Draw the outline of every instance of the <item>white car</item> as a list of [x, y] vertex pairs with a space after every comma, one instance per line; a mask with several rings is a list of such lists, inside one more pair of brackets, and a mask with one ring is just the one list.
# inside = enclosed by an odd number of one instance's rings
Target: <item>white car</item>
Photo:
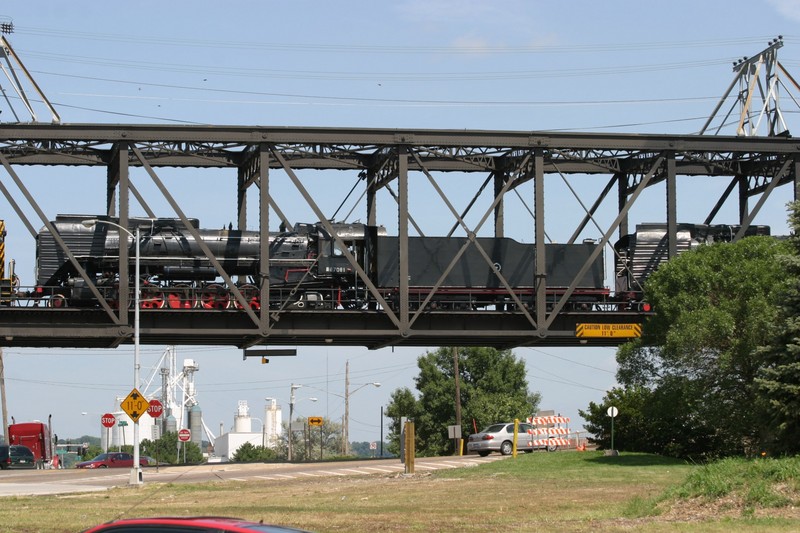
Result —
[[[467, 448], [468, 452], [476, 453], [481, 456], [487, 456], [490, 452], [495, 451], [508, 456], [513, 452], [514, 422], [509, 423], [501, 423], [490, 425], [479, 433], [470, 435], [468, 439]], [[517, 447], [517, 452], [530, 452], [536, 449], [546, 449], [551, 452], [557, 450], [558, 446], [553, 444], [549, 445], [540, 443], [547, 440], [547, 436], [538, 435], [535, 426], [527, 423], [520, 423], [518, 428]]]

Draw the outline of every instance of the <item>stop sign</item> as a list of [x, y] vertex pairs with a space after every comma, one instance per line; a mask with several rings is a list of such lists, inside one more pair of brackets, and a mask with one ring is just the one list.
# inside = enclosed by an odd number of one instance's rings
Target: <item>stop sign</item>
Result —
[[105, 414], [101, 416], [101, 423], [104, 427], [109, 428], [113, 427], [116, 423], [116, 418], [113, 414], [109, 413], [105, 413]]
[[151, 417], [156, 418], [160, 417], [163, 412], [163, 406], [161, 402], [157, 399], [153, 399], [149, 401], [149, 405], [147, 411], [147, 412]]
[[191, 430], [185, 428], [178, 431], [178, 439], [182, 442], [186, 442], [190, 440], [191, 438]]

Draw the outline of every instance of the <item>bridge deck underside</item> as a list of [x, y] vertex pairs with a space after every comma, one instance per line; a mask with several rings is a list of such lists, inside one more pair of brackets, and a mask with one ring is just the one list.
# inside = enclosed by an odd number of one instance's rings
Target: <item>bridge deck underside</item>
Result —
[[[296, 311], [285, 313], [266, 335], [256, 328], [245, 314], [237, 311], [210, 312], [201, 310], [166, 311], [162, 310], [142, 310], [140, 321], [140, 343], [156, 345], [229, 345], [243, 348], [258, 345], [292, 346], [301, 345], [362, 346], [373, 348], [392, 346], [470, 345], [504, 347], [531, 345], [580, 346], [588, 341], [575, 336], [577, 323], [640, 323], [644, 315], [636, 313], [595, 314], [561, 313], [545, 336], [539, 336], [522, 315], [510, 312], [487, 313], [449, 312], [432, 312], [420, 317], [414, 324], [413, 334], [405, 336], [380, 312], [366, 313], [358, 311]], [[0, 338], [6, 341], [2, 344], [25, 347], [112, 347], [133, 342], [133, 328], [110, 324], [107, 315], [99, 310], [16, 309], [10, 312], [0, 310]], [[588, 339], [595, 346], [615, 346], [629, 339], [607, 337]]]

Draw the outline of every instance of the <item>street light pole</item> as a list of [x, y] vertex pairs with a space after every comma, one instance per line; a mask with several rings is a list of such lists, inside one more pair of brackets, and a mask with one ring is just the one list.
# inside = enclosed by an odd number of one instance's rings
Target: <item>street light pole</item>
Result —
[[[137, 223], [134, 233], [119, 224], [107, 220], [91, 219], [82, 221], [83, 225], [88, 228], [92, 227], [99, 223], [114, 226], [131, 236], [135, 242], [135, 270], [134, 293], [134, 377], [133, 389], [138, 389], [140, 374], [140, 309], [141, 305], [140, 284], [140, 229]], [[133, 465], [131, 470], [129, 484], [134, 485], [142, 484], [142, 474], [140, 462], [140, 442], [139, 423], [138, 418], [134, 423], [133, 445], [134, 449]]]
[[349, 399], [350, 395], [367, 386], [371, 385], [377, 388], [381, 385], [379, 382], [366, 383], [361, 385], [350, 393], [349, 388], [349, 360], [346, 364], [345, 391], [345, 403], [344, 426], [343, 430], [344, 436], [344, 454], [345, 456], [349, 455], [350, 448], [349, 441]]
[[[135, 304], [134, 319], [134, 389], [138, 388], [140, 380], [140, 309], [141, 305], [140, 284], [140, 229], [137, 223], [135, 230], [135, 277], [134, 300]], [[131, 471], [131, 475], [130, 484], [137, 485], [142, 483], [142, 474], [140, 460], [140, 428], [138, 418], [134, 423], [134, 450], [133, 467]]]

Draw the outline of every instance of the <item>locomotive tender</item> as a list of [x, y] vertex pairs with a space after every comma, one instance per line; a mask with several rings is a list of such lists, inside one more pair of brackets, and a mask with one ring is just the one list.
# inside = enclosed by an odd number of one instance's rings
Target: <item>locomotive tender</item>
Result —
[[[234, 309], [242, 306], [230, 293], [209, 259], [180, 219], [129, 219], [130, 236], [112, 225], [120, 220], [104, 216], [60, 215], [51, 223], [103, 295], [112, 302], [118, 301], [120, 233], [129, 249], [130, 272], [134, 273], [135, 247], [132, 236], [137, 226], [140, 234], [139, 261], [142, 280], [141, 300], [143, 308], [192, 309]], [[491, 266], [474, 245], [469, 246], [442, 282], [438, 281], [468, 239], [464, 237], [408, 237], [409, 286], [409, 306], [417, 309], [427, 297], [429, 310], [513, 309], [517, 305], [496, 273], [500, 272], [516, 295], [526, 306], [533, 306], [535, 247], [506, 238], [481, 237], [475, 238], [491, 259]], [[337, 243], [322, 224], [297, 224], [292, 230], [269, 233], [269, 279], [271, 308], [376, 309], [376, 300]], [[332, 228], [387, 303], [395, 308], [399, 305], [399, 238], [386, 235], [385, 228], [361, 224], [333, 223]], [[233, 229], [200, 229], [197, 219], [191, 219], [192, 226], [231, 278], [251, 308], [260, 309], [260, 233]], [[51, 307], [92, 307], [98, 305], [93, 294], [46, 227], [37, 236], [37, 268], [36, 295]], [[578, 244], [546, 244], [547, 300], [552, 303], [565, 291], [598, 244], [589, 242]], [[594, 303], [609, 301], [609, 291], [605, 285], [603, 253], [597, 256], [571, 296], [570, 305], [588, 311]], [[83, 223], [88, 220], [101, 221], [88, 227]]]

